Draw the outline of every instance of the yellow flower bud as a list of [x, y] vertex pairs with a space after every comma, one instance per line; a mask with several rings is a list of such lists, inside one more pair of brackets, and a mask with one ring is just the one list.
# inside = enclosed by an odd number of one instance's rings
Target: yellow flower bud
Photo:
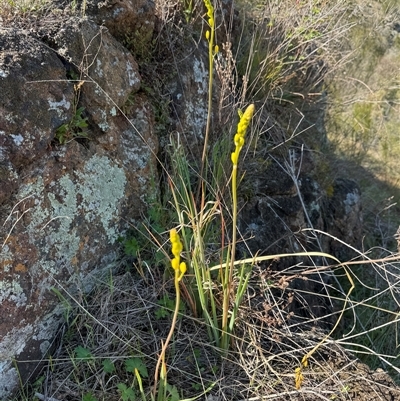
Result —
[[234, 143], [236, 147], [242, 148], [244, 144], [245, 141], [243, 136], [241, 136], [238, 134], [236, 134], [234, 139]]
[[186, 272], [187, 268], [187, 267], [185, 262], [181, 262], [179, 269], [180, 267], [180, 271], [182, 275]]
[[214, 54], [217, 54], [219, 51], [219, 46], [217, 45], [215, 45], [214, 50]]
[[179, 271], [179, 259], [177, 258], [173, 258], [171, 261], [171, 265], [172, 267], [175, 271]]
[[187, 269], [186, 264], [185, 262], [181, 262], [179, 266], [179, 276], [177, 277], [178, 281], [180, 281], [185, 273], [186, 273]]
[[170, 232], [170, 239], [171, 243], [174, 243], [176, 241], [176, 237], [178, 236], [176, 229], [171, 229]]
[[182, 251], [183, 250], [183, 246], [179, 239], [177, 240], [179, 241], [172, 243], [172, 254], [176, 257], [178, 257]]
[[205, 34], [206, 39], [209, 40], [210, 36], [210, 32], [208, 29]]

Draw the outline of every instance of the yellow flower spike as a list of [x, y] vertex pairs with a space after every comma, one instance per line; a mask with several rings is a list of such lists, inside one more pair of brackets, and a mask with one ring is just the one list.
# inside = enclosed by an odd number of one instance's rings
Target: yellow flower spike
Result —
[[209, 17], [209, 21], [210, 27], [213, 27], [213, 20], [214, 8], [210, 0], [204, 0], [204, 3], [207, 9], [207, 16]]
[[244, 136], [247, 129], [254, 113], [255, 108], [254, 104], [250, 104], [246, 109], [242, 116], [241, 117], [238, 126], [237, 133], [242, 136]]
[[175, 277], [179, 282], [186, 271], [186, 266], [185, 262], [180, 262], [180, 255], [183, 249], [183, 245], [177, 232], [176, 229], [171, 229], [170, 231], [171, 251], [174, 257], [171, 261], [171, 265], [175, 272]]
[[171, 230], [170, 231], [170, 241], [172, 246], [171, 247], [171, 251], [174, 257], [179, 259], [180, 257], [180, 253], [182, 252], [183, 248], [183, 246], [181, 242], [178, 234], [176, 230], [177, 229], [173, 229]]
[[[254, 113], [255, 107], [253, 103], [246, 108], [244, 113], [239, 112], [239, 117], [240, 117], [236, 133], [234, 137], [235, 150], [231, 153], [232, 169], [231, 183], [232, 193], [232, 238], [229, 251], [230, 257], [229, 264], [225, 272], [224, 285], [228, 289], [223, 291], [222, 316], [221, 326], [222, 330], [221, 341], [221, 348], [226, 351], [228, 350], [233, 325], [237, 314], [235, 313], [229, 317], [230, 313], [230, 298], [231, 288], [233, 288], [233, 275], [235, 263], [235, 256], [237, 237], [238, 196], [237, 195], [237, 176], [238, 164], [240, 152], [245, 142], [245, 135], [248, 126]], [[242, 284], [245, 289], [248, 284], [249, 276], [247, 276]], [[240, 304], [241, 297], [236, 296], [236, 298]]]
[[295, 385], [296, 389], [300, 389], [302, 383], [304, 379], [303, 375], [302, 374], [302, 369], [299, 367], [295, 369]]
[[245, 142], [245, 134], [254, 113], [255, 108], [254, 104], [250, 104], [246, 109], [243, 114], [240, 110], [239, 113], [240, 119], [238, 124], [237, 131], [234, 137], [235, 151], [232, 153], [231, 158], [233, 164], [235, 167], [238, 163], [239, 154]]

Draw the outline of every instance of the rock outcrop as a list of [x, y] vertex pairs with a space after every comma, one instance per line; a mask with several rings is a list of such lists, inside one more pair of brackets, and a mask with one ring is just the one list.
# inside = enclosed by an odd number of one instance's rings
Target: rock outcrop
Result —
[[[2, 222], [0, 264], [0, 398], [4, 399], [19, 383], [19, 373], [23, 381], [31, 375], [37, 364], [48, 352], [62, 317], [62, 310], [52, 288], [79, 296], [79, 291], [91, 289], [92, 276], [112, 267], [118, 252], [117, 240], [140, 215], [157, 191], [152, 183], [157, 173], [156, 158], [158, 140], [154, 133], [154, 119], [151, 105], [143, 94], [139, 92], [141, 80], [135, 59], [107, 30], [86, 19], [72, 18], [64, 22], [51, 38], [51, 46], [22, 30], [0, 29], [0, 161], [0, 213]], [[129, 99], [129, 109], [123, 117], [120, 110]], [[18, 362], [18, 374], [12, 362], [14, 357]]]

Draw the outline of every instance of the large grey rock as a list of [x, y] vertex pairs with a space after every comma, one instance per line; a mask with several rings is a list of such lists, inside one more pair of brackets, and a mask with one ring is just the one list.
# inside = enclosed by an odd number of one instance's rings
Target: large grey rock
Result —
[[150, 44], [155, 26], [156, 22], [155, 2], [151, 0], [107, 0], [103, 1], [95, 0], [89, 0], [85, 3], [87, 8], [86, 11], [98, 25], [104, 25], [117, 40], [126, 45], [136, 53], [142, 53]]
[[[266, 152], [258, 161], [246, 163], [242, 167], [248, 171], [241, 185], [242, 191], [248, 194], [248, 199], [244, 200], [240, 215], [239, 231], [246, 240], [245, 246], [239, 243], [239, 249], [243, 254], [274, 255], [310, 251], [318, 251], [328, 253], [344, 262], [355, 256], [350, 247], [360, 248], [362, 239], [362, 214], [360, 190], [357, 184], [349, 179], [336, 179], [328, 194], [312, 176], [316, 166], [312, 153], [306, 150], [300, 152], [293, 148], [288, 150], [288, 157]], [[290, 287], [303, 290], [301, 304], [295, 299], [290, 306], [298, 312], [304, 310], [305, 315], [323, 318], [330, 315], [331, 306], [326, 301], [327, 285], [334, 275], [317, 273], [304, 275], [296, 274], [299, 278], [290, 281]], [[283, 258], [277, 257], [268, 264], [269, 269], [289, 272], [292, 266], [303, 266], [309, 264], [303, 257], [295, 257]], [[327, 264], [322, 258], [313, 258], [317, 265]], [[326, 294], [319, 297], [314, 294]], [[320, 234], [325, 231], [328, 235]]]
[[[101, 130], [105, 132], [110, 129], [108, 121], [110, 115], [116, 115], [116, 107], [122, 107], [128, 99], [132, 92], [137, 92], [140, 87], [140, 78], [137, 64], [133, 57], [120, 43], [116, 41], [104, 27], [100, 27], [88, 19], [77, 20], [72, 17], [56, 34], [53, 39], [58, 53], [75, 66], [79, 71], [77, 78], [83, 80], [80, 90], [82, 94], [82, 106], [90, 109], [90, 115], [94, 123], [98, 125]], [[120, 71], [122, 65], [124, 72]]]
[[[52, 288], [78, 296], [81, 292], [90, 290], [93, 276], [113, 267], [118, 250], [117, 239], [144, 210], [155, 189], [152, 184], [156, 168], [157, 139], [153, 131], [154, 124], [151, 106], [145, 97], [136, 93], [140, 86], [140, 78], [135, 60], [107, 31], [86, 20], [70, 20], [66, 21], [54, 40], [55, 51], [21, 31], [5, 30], [0, 32], [0, 185], [0, 353], [0, 400], [9, 396], [19, 383], [19, 374], [23, 382], [33, 374], [38, 362], [46, 355], [62, 319], [62, 310]], [[84, 114], [89, 122], [88, 133], [89, 139], [78, 142], [73, 139], [63, 146], [54, 141], [56, 129], [70, 121], [75, 111], [77, 82], [69, 82], [66, 77], [70, 66], [76, 69], [84, 83], [79, 94], [79, 105], [85, 107]], [[129, 96], [130, 102], [127, 118], [120, 113], [118, 108], [124, 104]], [[19, 373], [15, 368], [12, 359], [17, 359]]]

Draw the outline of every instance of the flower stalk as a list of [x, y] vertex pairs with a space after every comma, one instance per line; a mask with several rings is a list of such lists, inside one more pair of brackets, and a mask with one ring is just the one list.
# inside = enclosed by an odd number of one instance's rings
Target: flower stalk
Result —
[[[205, 33], [205, 37], [208, 43], [208, 48], [209, 52], [208, 56], [209, 64], [209, 72], [208, 95], [208, 106], [204, 140], [199, 179], [198, 194], [199, 195], [201, 190], [204, 192], [203, 184], [205, 179], [203, 176], [206, 160], [209, 137], [211, 124], [212, 110], [212, 96], [213, 90], [214, 68], [214, 56], [218, 53], [219, 49], [218, 45], [215, 45], [215, 25], [214, 8], [211, 0], [204, 0], [204, 4], [207, 10], [207, 21], [209, 28]], [[202, 196], [205, 194], [203, 192]]]
[[[162, 344], [162, 349], [156, 365], [155, 373], [153, 394], [155, 399], [158, 388], [158, 376], [161, 380], [160, 385], [165, 391], [167, 380], [167, 370], [165, 360], [165, 354], [174, 331], [176, 324], [179, 311], [180, 301], [180, 288], [179, 283], [181, 280], [187, 269], [186, 263], [180, 261], [180, 255], [183, 249], [183, 245], [175, 228], [170, 231], [171, 252], [174, 257], [171, 261], [171, 266], [174, 271], [174, 281], [176, 296], [174, 313], [169, 333], [166, 340]], [[160, 371], [160, 365], [161, 367], [161, 374]]]
[[234, 312], [231, 316], [231, 321], [228, 326], [229, 305], [233, 286], [233, 274], [235, 262], [235, 257], [237, 237], [237, 216], [238, 212], [237, 207], [237, 172], [240, 153], [245, 143], [245, 135], [254, 113], [255, 107], [253, 103], [246, 108], [245, 113], [239, 113], [240, 117], [236, 133], [234, 137], [235, 150], [231, 153], [232, 169], [231, 187], [233, 204], [232, 207], [232, 240], [230, 249], [226, 263], [225, 274], [223, 281], [223, 297], [222, 320], [222, 330], [221, 347], [224, 351], [228, 349], [230, 335], [232, 331], [236, 317], [236, 313], [247, 286], [250, 275], [248, 273], [245, 277], [244, 271], [245, 267], [243, 264], [240, 277], [239, 286], [235, 295], [235, 303]]

